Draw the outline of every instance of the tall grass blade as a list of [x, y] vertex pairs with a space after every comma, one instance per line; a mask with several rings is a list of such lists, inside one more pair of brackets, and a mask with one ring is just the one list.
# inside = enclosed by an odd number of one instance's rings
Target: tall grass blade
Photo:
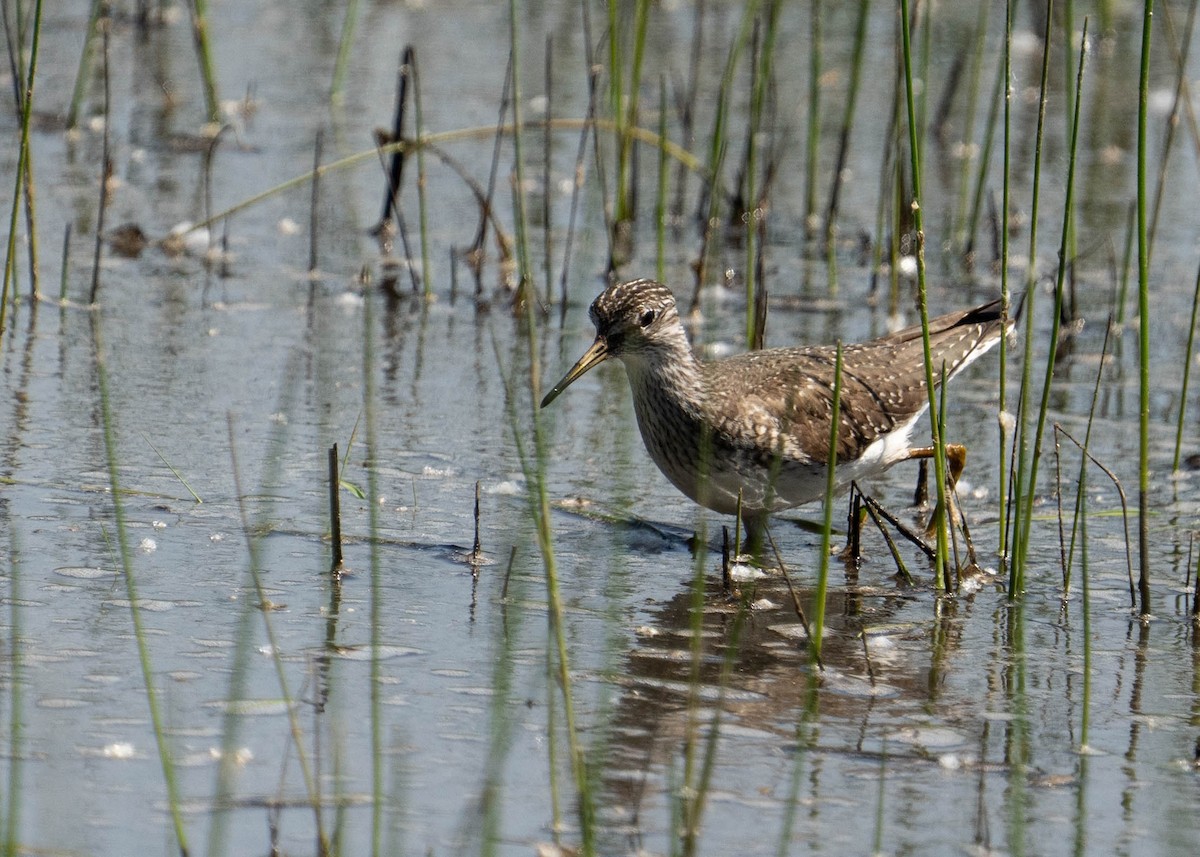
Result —
[[335, 105], [341, 105], [344, 100], [344, 83], [350, 55], [353, 45], [358, 16], [359, 0], [347, 0], [338, 46], [331, 83], [330, 94], [330, 101]]
[[1151, 40], [1151, 28], [1153, 17], [1153, 0], [1144, 0], [1137, 129], [1137, 197], [1139, 344], [1139, 590], [1141, 615], [1147, 618], [1150, 612], [1149, 599], [1150, 546], [1148, 529], [1150, 474], [1149, 456], [1150, 358], [1151, 320], [1149, 294], [1149, 273], [1150, 249], [1147, 228], [1147, 190], [1146, 186], [1147, 134]]
[[21, 129], [12, 205], [9, 222], [9, 229], [2, 287], [0, 291], [0, 342], [6, 329], [7, 309], [15, 278], [18, 224], [23, 189], [28, 174], [31, 154], [30, 142], [33, 96], [39, 52], [42, 15], [42, 0], [36, 0], [34, 9], [33, 28], [30, 46], [29, 66], [20, 105], [21, 111]]
[[1028, 494], [1023, 503], [1021, 538], [1018, 548], [1018, 562], [1023, 566], [1028, 555], [1032, 509], [1034, 504], [1039, 463], [1061, 330], [1067, 269], [1070, 263], [1068, 253], [1071, 240], [1076, 162], [1079, 128], [1079, 112], [1087, 46], [1088, 20], [1085, 18], [1075, 86], [1075, 113], [1073, 117], [1068, 156], [1068, 168], [1064, 200], [1062, 231], [1055, 288], [1051, 330], [1040, 399], [1026, 485]]
[[511, 64], [511, 108], [513, 120], [513, 144], [514, 174], [513, 197], [518, 267], [517, 303], [536, 303], [536, 289], [533, 281], [524, 175], [522, 92], [520, 85], [520, 50], [518, 5], [520, 0], [509, 0]]
[[1190, 374], [1194, 351], [1195, 336], [1200, 308], [1200, 269], [1198, 269], [1194, 289], [1187, 343], [1182, 361], [1183, 369], [1183, 375], [1179, 397], [1179, 411], [1178, 415], [1172, 468], [1173, 472], [1179, 472], [1180, 466]]
[[[851, 132], [860, 84], [870, 7], [870, 0], [859, 0], [859, 9], [856, 21], [849, 81], [834, 169], [832, 173], [830, 195], [825, 218], [826, 251], [831, 263], [836, 264], [836, 254], [837, 222], [841, 189], [849, 152]], [[831, 282], [836, 286], [836, 278]]]
[[192, 32], [200, 68], [208, 121], [215, 123], [220, 121], [220, 103], [218, 97], [209, 31], [208, 0], [190, 0]]
[[921, 323], [925, 375], [930, 408], [931, 439], [934, 450], [935, 476], [937, 496], [933, 522], [936, 529], [936, 557], [935, 586], [940, 589], [945, 588], [949, 556], [946, 474], [947, 468], [941, 430], [941, 419], [934, 381], [935, 373], [930, 346], [922, 203], [920, 137], [923, 121], [918, 118], [917, 105], [914, 95], [909, 5], [908, 0], [901, 0], [902, 47], [912, 178], [911, 208], [916, 239], [918, 301]]
[[821, 0], [813, 0], [809, 4], [810, 41], [809, 60], [809, 90], [805, 152], [805, 192], [803, 213], [807, 232], [815, 228], [817, 185], [817, 171], [819, 156], [820, 124], [820, 83], [822, 64], [821, 35]]
[[1010, 598], [1015, 598], [1025, 590], [1024, 578], [1028, 533], [1032, 520], [1032, 503], [1037, 488], [1030, 472], [1036, 473], [1036, 464], [1030, 466], [1030, 455], [1036, 460], [1038, 450], [1029, 451], [1028, 416], [1031, 394], [1036, 286], [1037, 240], [1041, 180], [1042, 152], [1047, 98], [1051, 27], [1053, 19], [1053, 0], [1048, 0], [1042, 43], [1042, 57], [1037, 124], [1035, 138], [1031, 201], [1029, 251], [1024, 311], [1026, 322], [1023, 364], [1017, 414], [1018, 422], [1015, 452], [1016, 468], [1013, 492], [1018, 507], [1012, 518], [1013, 550], [1008, 587]]
[[[1007, 326], [1011, 305], [1011, 299], [1008, 275], [1009, 259], [1009, 212], [1011, 189], [1012, 104], [1011, 67], [1013, 13], [1016, 0], [1007, 0], [1006, 7], [1003, 54], [997, 92], [1001, 84], [1003, 88], [1002, 194], [1000, 221], [1000, 251], [999, 268], [1002, 308], [1002, 322]], [[1008, 395], [1008, 336], [1002, 336], [998, 344], [999, 351], [998, 360], [998, 466], [998, 506], [999, 552], [1002, 564], [1009, 561], [1010, 468], [1006, 459], [1012, 417], [1007, 409]], [[990, 144], [985, 149], [985, 160], [990, 153]], [[979, 184], [983, 182], [983, 165]], [[1010, 598], [1013, 590], [1010, 580]]]

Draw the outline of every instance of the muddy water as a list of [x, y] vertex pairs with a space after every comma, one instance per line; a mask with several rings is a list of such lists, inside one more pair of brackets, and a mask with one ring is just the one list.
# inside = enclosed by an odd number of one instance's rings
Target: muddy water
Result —
[[[434, 156], [427, 159], [432, 302], [410, 296], [409, 269], [386, 262], [369, 231], [379, 218], [384, 178], [374, 155], [321, 181], [317, 275], [308, 276], [310, 186], [269, 197], [213, 228], [227, 255], [206, 263], [207, 242], [101, 259], [98, 307], [87, 310], [103, 146], [98, 62], [88, 72], [82, 131], [67, 135], [52, 120], [68, 107], [87, 17], [80, 3], [45, 19], [36, 106], [48, 118], [33, 135], [43, 293], [55, 296], [64, 265], [70, 304], [22, 302], [11, 309], [3, 344], [5, 615], [5, 783], [17, 782], [16, 839], [24, 848], [99, 854], [177, 851], [131, 613], [109, 465], [114, 464], [145, 649], [192, 851], [313, 853], [319, 825], [343, 853], [368, 853], [375, 831], [387, 852], [525, 854], [556, 836], [579, 842], [560, 695], [549, 675], [546, 589], [520, 456], [532, 454], [530, 347], [491, 249], [480, 292], [451, 251], [470, 244], [479, 216], [469, 188]], [[788, 590], [776, 575], [757, 582], [753, 611], [743, 618], [718, 589], [719, 519], [677, 495], [642, 450], [621, 369], [607, 366], [580, 381], [544, 415], [545, 470], [578, 722], [592, 767], [601, 853], [668, 852], [678, 846], [676, 801], [717, 726], [700, 846], [707, 853], [1137, 853], [1192, 853], [1197, 836], [1197, 670], [1184, 586], [1197, 510], [1194, 475], [1169, 478], [1194, 272], [1194, 162], [1182, 147], [1172, 157], [1154, 253], [1151, 427], [1153, 622], [1131, 622], [1119, 496], [1099, 470], [1088, 475], [1091, 688], [1085, 688], [1080, 568], [1063, 602], [1051, 450], [1047, 446], [1027, 593], [1017, 608], [990, 578], [973, 596], [938, 600], [918, 556], [905, 553], [917, 585], [899, 583], [882, 538], [870, 534], [861, 570], [834, 565], [823, 674], [811, 667]], [[233, 205], [309, 169], [319, 129], [325, 162], [370, 149], [372, 128], [390, 125], [400, 48], [417, 46], [425, 126], [436, 132], [491, 126], [499, 114], [510, 35], [505, 10], [472, 3], [361, 4], [341, 107], [327, 98], [345, 11], [325, 4], [210, 3], [215, 66], [228, 117], [206, 190], [201, 91], [184, 17], [142, 36], [124, 20], [111, 30], [109, 140], [114, 172], [106, 228], [134, 222], [156, 241], [177, 224]], [[845, 177], [835, 298], [823, 253], [801, 240], [810, 41], [807, 10], [786, 9], [779, 26], [774, 140], [783, 159], [772, 193], [766, 258], [771, 344], [864, 339], [889, 327], [887, 300], [868, 305], [872, 274], [852, 236], [872, 235], [893, 81], [891, 8], [874, 9], [868, 24], [868, 67]], [[1089, 63], [1079, 184], [1076, 301], [1087, 326], [1061, 351], [1049, 416], [1082, 437], [1115, 288], [1135, 164], [1131, 125], [1138, 20], [1110, 21]], [[926, 205], [931, 304], [939, 311], [992, 297], [999, 285], [983, 264], [968, 275], [952, 246], [967, 95], [952, 99], [945, 148], [929, 141]], [[949, 398], [951, 434], [972, 449], [964, 501], [984, 567], [997, 566], [997, 360], [989, 356], [955, 381]], [[567, 282], [568, 309], [536, 329], [541, 377], [557, 376], [591, 340], [585, 305], [602, 286], [606, 243], [597, 174], [589, 154]], [[543, 37], [553, 35], [553, 115], [580, 118], [588, 102], [579, 6], [547, 2], [521, 9], [523, 109], [544, 111]], [[1111, 346], [1096, 409], [1092, 451], [1136, 494], [1137, 342], [1133, 326]], [[1015, 43], [1014, 257], [1027, 258], [1029, 187], [1040, 21], [1020, 19]], [[854, 10], [824, 12], [820, 200], [825, 200], [848, 74]], [[1065, 175], [1063, 57], [1054, 58], [1038, 275], [1052, 275]], [[684, 3], [652, 10], [647, 80], [687, 74], [696, 11]], [[724, 56], [741, 9], [705, 11], [697, 149], [703, 156]], [[579, 129], [553, 134], [549, 232], [557, 294]], [[781, 517], [774, 532], [810, 613], [819, 537], [792, 522], [819, 517], [816, 507]], [[707, 288], [695, 337], [705, 345], [740, 349], [744, 309], [736, 289]], [[974, 17], [940, 19], [931, 35], [931, 115], [971, 37]], [[339, 443], [347, 573], [330, 581], [326, 454]], [[653, 272], [654, 154], [640, 157], [643, 193], [630, 276]], [[665, 273], [685, 300], [699, 233], [687, 217], [666, 234]], [[474, 132], [445, 147], [481, 187], [487, 187], [492, 143]], [[1156, 78], [1151, 150], [1157, 153], [1173, 84], [1164, 45]], [[906, 518], [915, 474], [899, 468], [871, 488]], [[703, 612], [694, 626], [692, 533], [707, 534]], [[496, 214], [511, 234], [511, 147], [503, 147]], [[541, 132], [526, 141], [531, 208], [541, 208]], [[1050, 298], [1037, 293], [1034, 377], [1040, 387]], [[421, 257], [412, 166], [402, 196], [414, 257]], [[731, 158], [741, 157], [747, 71], [735, 96]], [[1000, 40], [990, 21], [979, 99], [989, 93]], [[480, 486], [483, 566], [471, 568], [475, 484]], [[715, 256], [738, 280], [746, 253], [731, 240]], [[1195, 453], [1196, 397], [1190, 395], [1184, 454]], [[545, 233], [539, 220], [531, 239], [539, 290]], [[227, 791], [218, 782], [220, 754], [233, 759]], [[16, 170], [16, 144], [0, 151], [7, 177]], [[288, 699], [309, 775], [296, 757]], [[30, 288], [21, 251], [18, 292]], [[399, 299], [377, 287], [393, 275]]]

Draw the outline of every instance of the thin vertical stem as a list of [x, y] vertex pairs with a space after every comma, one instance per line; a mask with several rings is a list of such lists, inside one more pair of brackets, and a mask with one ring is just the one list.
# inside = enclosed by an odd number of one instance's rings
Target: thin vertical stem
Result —
[[1009, 581], [1009, 598], [1015, 598], [1023, 591], [1026, 553], [1032, 517], [1032, 506], [1036, 487], [1035, 482], [1037, 449], [1033, 450], [1034, 462], [1031, 468], [1032, 473], [1026, 469], [1029, 454], [1027, 424], [1030, 383], [1033, 359], [1034, 310], [1036, 278], [1037, 232], [1040, 194], [1041, 156], [1047, 99], [1050, 38], [1053, 15], [1053, 0], [1048, 0], [1044, 34], [1038, 116], [1036, 129], [1030, 219], [1030, 237], [1025, 298], [1026, 329], [1022, 375], [1018, 406], [1016, 485], [1013, 492], [1018, 506], [1013, 517], [1013, 552]]
[[1183, 360], [1183, 377], [1179, 397], [1179, 407], [1172, 470], [1178, 473], [1180, 464], [1191, 364], [1193, 357], [1195, 336], [1200, 306], [1200, 269], [1198, 269], [1195, 283], [1187, 343]]
[[25, 88], [21, 106], [21, 136], [10, 220], [2, 289], [0, 289], [0, 340], [6, 327], [7, 307], [15, 271], [17, 226], [20, 209], [21, 192], [28, 167], [30, 152], [30, 129], [35, 80], [38, 60], [42, 14], [42, 1], [37, 0], [34, 10], [34, 20], [30, 51], [29, 69], [25, 79]]
[[1153, 0], [1145, 0], [1144, 9], [1139, 86], [1137, 141], [1137, 201], [1139, 316], [1139, 552], [1140, 567], [1139, 582], [1140, 608], [1143, 617], [1149, 615], [1149, 539], [1148, 535], [1150, 364], [1151, 322], [1149, 300], [1149, 257], [1150, 251], [1147, 229], [1147, 198], [1146, 177], [1148, 98]]
[[946, 494], [946, 470], [945, 451], [941, 441], [940, 418], [934, 380], [935, 375], [930, 343], [923, 227], [920, 148], [920, 125], [917, 118], [917, 107], [914, 95], [909, 8], [909, 0], [901, 0], [903, 60], [912, 176], [912, 198], [911, 205], [916, 241], [918, 300], [921, 322], [926, 384], [930, 407], [931, 438], [934, 449], [934, 463], [937, 502], [933, 518], [937, 536], [935, 586], [940, 589], [947, 587], [945, 575], [949, 555]]

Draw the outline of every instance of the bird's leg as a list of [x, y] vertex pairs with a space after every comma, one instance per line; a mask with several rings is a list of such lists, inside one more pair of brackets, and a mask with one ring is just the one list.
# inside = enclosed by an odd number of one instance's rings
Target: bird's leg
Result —
[[861, 561], [861, 527], [865, 517], [865, 510], [863, 506], [864, 496], [856, 482], [851, 481], [848, 504], [847, 535], [847, 543], [841, 554], [841, 559], [858, 565]]
[[[969, 555], [973, 557], [973, 548], [956, 496], [956, 485], [965, 467], [967, 447], [960, 444], [946, 444], [945, 448], [948, 471], [946, 477], [946, 490], [951, 524], [963, 530], [967, 545]], [[907, 458], [925, 461], [934, 457], [935, 450], [932, 446], [910, 449]], [[934, 532], [934, 523], [937, 519], [938, 511], [936, 507], [926, 529], [926, 538], [932, 537]]]
[[739, 555], [753, 558], [754, 563], [761, 564], [765, 543], [765, 533], [767, 522], [767, 514], [747, 514], [742, 512], [742, 525], [744, 529], [744, 537], [740, 545]]

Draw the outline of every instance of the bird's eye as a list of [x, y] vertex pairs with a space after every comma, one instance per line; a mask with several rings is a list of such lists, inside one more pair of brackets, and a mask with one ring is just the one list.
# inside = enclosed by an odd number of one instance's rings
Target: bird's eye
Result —
[[643, 312], [639, 320], [641, 327], [646, 328], [654, 322], [656, 318], [656, 313], [653, 309], [649, 309]]

